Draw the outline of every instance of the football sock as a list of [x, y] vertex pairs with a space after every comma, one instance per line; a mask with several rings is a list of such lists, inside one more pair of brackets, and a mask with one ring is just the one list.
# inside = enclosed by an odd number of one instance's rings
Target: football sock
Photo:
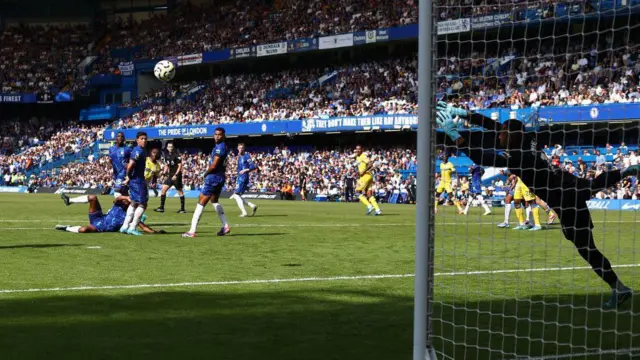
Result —
[[134, 213], [133, 220], [129, 226], [129, 230], [136, 230], [140, 222], [140, 220], [146, 209], [142, 206], [138, 206], [135, 211]]
[[73, 226], [71, 227], [67, 227], [65, 230], [65, 231], [75, 233], [79, 233], [80, 226]]
[[468, 210], [470, 207], [471, 202], [471, 198], [470, 197], [467, 201], [464, 211], [465, 213], [469, 211]]
[[521, 207], [523, 206], [520, 206], [516, 207], [515, 211], [517, 219], [518, 219], [519, 225], [524, 225], [525, 221], [525, 217], [523, 208]]
[[252, 209], [256, 207], [256, 205], [250, 202], [249, 202], [241, 196], [239, 195], [237, 195], [242, 201], [244, 205], [247, 205], [252, 208]]
[[490, 209], [487, 204], [483, 201], [482, 202], [482, 206], [485, 210], [485, 212], [490, 212]]
[[531, 207], [533, 206], [525, 206], [526, 214], [526, 221], [529, 222], [530, 222], [531, 218]]
[[185, 198], [184, 196], [180, 196], [180, 200], [181, 208], [179, 209], [184, 210], [185, 208]]
[[454, 203], [459, 211], [462, 211], [462, 209], [459, 201], [457, 200], [455, 200]]
[[373, 207], [376, 211], [380, 211], [379, 205], [378, 205], [376, 200], [375, 197], [371, 196], [368, 200], [369, 202]]
[[228, 224], [224, 211], [224, 210], [222, 205], [218, 203], [213, 203], [213, 206], [223, 226], [229, 225]]
[[541, 225], [540, 220], [539, 206], [535, 205], [532, 205], [532, 208], [531, 213], [532, 211], [535, 226], [539, 226]]
[[161, 195], [161, 201], [160, 208], [164, 208], [166, 199], [166, 195]]
[[508, 224], [510, 219], [510, 214], [512, 206], [512, 204], [510, 203], [506, 204], [505, 205], [505, 209], [504, 214], [505, 212], [505, 217], [504, 222]]
[[436, 198], [434, 206], [434, 209], [437, 210], [438, 206], [438, 202], [437, 198]]
[[72, 203], [87, 203], [89, 202], [87, 194], [83, 196], [79, 196], [74, 198], [69, 199], [69, 202]]
[[129, 226], [134, 216], [134, 213], [136, 208], [132, 205], [130, 205], [127, 210], [127, 211], [124, 223], [123, 224], [122, 229], [128, 229]]
[[371, 208], [372, 206], [370, 202], [367, 199], [365, 195], [360, 195], [359, 198], [360, 202], [362, 202], [367, 208]]
[[197, 229], [198, 224], [201, 216], [204, 209], [204, 206], [198, 203], [196, 206], [192, 219], [191, 227], [189, 231], [191, 233], [195, 234]]
[[246, 215], [246, 211], [243, 200], [240, 195], [234, 194], [233, 193], [232, 198], [236, 201], [237, 205], [241, 211], [242, 215]]

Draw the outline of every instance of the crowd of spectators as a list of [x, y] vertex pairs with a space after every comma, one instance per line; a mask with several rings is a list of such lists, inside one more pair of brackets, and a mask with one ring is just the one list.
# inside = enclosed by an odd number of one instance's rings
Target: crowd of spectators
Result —
[[337, 69], [293, 70], [275, 73], [255, 74], [247, 74], [217, 77], [211, 80], [194, 101], [174, 101], [149, 107], [129, 117], [120, 119], [114, 123], [114, 128], [125, 128], [206, 124], [222, 124], [236, 122], [249, 122], [273, 120], [289, 120], [382, 114], [398, 114], [417, 113], [417, 60], [394, 59], [382, 62], [369, 62]]
[[74, 80], [78, 72], [78, 65], [89, 53], [89, 45], [93, 39], [87, 25], [66, 25], [50, 25], [46, 26], [34, 25], [6, 26], [0, 34], [0, 93], [49, 93], [63, 88]]
[[[256, 192], [277, 192], [288, 186], [292, 187], [295, 194], [300, 192], [301, 179], [303, 175], [308, 179], [304, 190], [308, 194], [348, 196], [347, 188], [354, 188], [357, 177], [354, 153], [350, 150], [324, 150], [304, 149], [294, 153], [285, 146], [268, 151], [251, 153], [258, 170], [251, 173], [251, 183], [249, 191]], [[413, 177], [403, 179], [399, 170], [415, 170], [417, 163], [415, 150], [396, 148], [374, 150], [369, 153], [375, 163], [375, 192], [386, 200], [385, 194], [392, 194], [396, 192], [407, 194], [415, 182]], [[108, 156], [103, 156], [97, 159], [68, 164], [62, 167], [41, 174], [37, 185], [49, 187], [62, 186], [105, 189], [112, 187], [112, 171]], [[209, 164], [209, 154], [199, 152], [182, 154], [184, 172], [183, 181], [186, 189], [198, 190], [203, 184], [203, 175]], [[235, 155], [231, 154], [228, 162], [226, 190], [234, 189], [237, 172]], [[352, 195], [346, 199], [352, 201], [356, 198]]]
[[136, 57], [145, 59], [196, 53], [218, 49], [263, 44], [300, 38], [330, 35], [417, 23], [417, 1], [384, 0], [380, 1], [348, 0], [339, 3], [335, 3], [319, 0], [296, 1], [292, 0], [281, 0], [271, 4], [256, 0], [232, 2], [223, 6], [217, 3], [198, 6], [185, 1], [168, 15], [153, 15], [149, 18], [141, 21], [128, 20], [115, 22], [110, 28], [111, 40], [102, 53], [106, 64], [116, 65], [118, 60], [109, 58], [109, 51], [114, 48], [139, 47]]
[[77, 153], [88, 146], [96, 142], [101, 135], [102, 126], [86, 126], [73, 124], [63, 128], [46, 141], [40, 141], [34, 146], [29, 147], [24, 151], [8, 155], [0, 155], [0, 174], [3, 175], [7, 174], [12, 175], [23, 173], [66, 156]]

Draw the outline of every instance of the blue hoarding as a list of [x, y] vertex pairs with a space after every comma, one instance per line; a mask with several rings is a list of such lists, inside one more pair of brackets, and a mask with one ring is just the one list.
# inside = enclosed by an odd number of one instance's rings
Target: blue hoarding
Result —
[[257, 55], [257, 50], [256, 46], [249, 46], [245, 47], [235, 48], [229, 49], [229, 58], [232, 59], [239, 59], [243, 58], [256, 57]]
[[204, 63], [217, 62], [228, 60], [230, 57], [230, 50], [228, 49], [223, 49], [221, 50], [204, 52], [203, 54], [202, 61]]
[[339, 117], [327, 119], [310, 119], [302, 120], [302, 132], [321, 132], [344, 131], [358, 131], [381, 130], [397, 130], [411, 128], [417, 128], [418, 116], [407, 114], [405, 115], [378, 115], [354, 117]]
[[[554, 124], [558, 123], [581, 122], [618, 121], [640, 120], [640, 104], [632, 103], [634, 104], [600, 104], [589, 106], [556, 106], [542, 107], [537, 110], [537, 117], [544, 123]], [[499, 119], [502, 122], [511, 119], [517, 119], [525, 122], [537, 109], [531, 108], [513, 110], [509, 108], [492, 108], [477, 111], [483, 115]]]
[[227, 135], [265, 135], [293, 133], [297, 133], [301, 131], [301, 121], [268, 121], [270, 122], [252, 123], [243, 123], [208, 125], [196, 125], [190, 126], [168, 127], [141, 128], [135, 129], [108, 129], [104, 131], [104, 140], [111, 140], [115, 139], [116, 133], [120, 131], [124, 132], [126, 140], [134, 140], [137, 132], [142, 131], [146, 132], [150, 139], [196, 138], [207, 137], [213, 137], [214, 132], [217, 127], [221, 127], [225, 129]]
[[303, 38], [287, 41], [287, 49], [289, 53], [302, 52], [314, 50], [318, 50], [318, 43], [317, 38]]

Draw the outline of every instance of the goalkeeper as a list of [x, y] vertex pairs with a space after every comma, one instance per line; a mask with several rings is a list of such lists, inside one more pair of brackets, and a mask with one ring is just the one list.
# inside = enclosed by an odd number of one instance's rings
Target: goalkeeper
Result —
[[[509, 120], [501, 124], [483, 115], [454, 107], [440, 101], [437, 106], [437, 124], [460, 150], [466, 153], [475, 163], [483, 166], [504, 167], [516, 175], [537, 195], [546, 202], [557, 214], [560, 220], [564, 236], [574, 244], [578, 252], [591, 266], [598, 276], [604, 280], [612, 289], [612, 294], [609, 300], [604, 304], [604, 308], [615, 308], [629, 299], [633, 291], [619, 280], [609, 261], [596, 247], [592, 233], [593, 225], [587, 203], [594, 193], [614, 185], [625, 177], [640, 174], [640, 165], [631, 166], [626, 169], [606, 172], [592, 180], [582, 179], [558, 168], [553, 168], [538, 143], [547, 143], [551, 135], [550, 131], [538, 131], [526, 134], [524, 124], [517, 120]], [[467, 119], [471, 124], [483, 127], [487, 131], [477, 132], [468, 132], [463, 135], [458, 131], [459, 125], [452, 119], [456, 116]]]

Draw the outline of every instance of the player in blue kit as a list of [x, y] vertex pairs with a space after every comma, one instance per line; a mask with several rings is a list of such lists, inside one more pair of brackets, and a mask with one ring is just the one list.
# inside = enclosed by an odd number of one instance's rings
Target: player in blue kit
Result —
[[[103, 213], [100, 202], [95, 195], [81, 196], [71, 199], [63, 193], [61, 197], [67, 206], [77, 203], [89, 203], [89, 225], [82, 226], [60, 225], [56, 225], [55, 229], [68, 232], [79, 233], [113, 232], [117, 232], [124, 222], [126, 215], [126, 210], [130, 203], [129, 197], [124, 196], [120, 196], [114, 200], [112, 208], [105, 214]], [[138, 224], [142, 230], [147, 233], [158, 233], [165, 234], [164, 230], [156, 231], [147, 226], [142, 221]]]
[[225, 130], [222, 128], [216, 128], [214, 134], [215, 145], [212, 151], [211, 156], [210, 165], [204, 175], [204, 184], [201, 190], [198, 203], [194, 212], [190, 230], [181, 236], [191, 238], [196, 237], [196, 232], [199, 221], [205, 206], [210, 200], [222, 224], [222, 228], [216, 235], [223, 236], [230, 233], [230, 228], [225, 216], [223, 207], [218, 202], [220, 194], [225, 183], [225, 174], [227, 163], [228, 150], [226, 145]]
[[244, 206], [247, 205], [252, 209], [252, 217], [257, 212], [257, 206], [246, 200], [242, 196], [249, 186], [249, 173], [257, 169], [250, 155], [245, 152], [245, 147], [243, 143], [239, 143], [238, 146], [237, 169], [238, 173], [234, 193], [230, 198], [235, 200], [242, 213], [241, 213], [240, 217], [246, 217], [247, 213]]
[[131, 203], [127, 211], [126, 218], [119, 232], [137, 236], [142, 235], [137, 229], [140, 220], [146, 209], [148, 200], [148, 190], [147, 183], [145, 179], [145, 173], [147, 154], [146, 150], [147, 136], [146, 132], [137, 132], [136, 139], [137, 146], [132, 150], [129, 162], [126, 172], [126, 177], [123, 184], [129, 186], [129, 191]]
[[124, 182], [126, 175], [126, 168], [129, 162], [131, 152], [131, 148], [125, 145], [125, 137], [123, 132], [118, 132], [115, 140], [115, 144], [109, 148], [109, 156], [111, 163], [113, 172], [114, 194], [116, 198], [122, 195], [127, 195], [128, 193], [127, 186], [122, 184]]
[[482, 194], [482, 177], [485, 171], [483, 167], [476, 165], [472, 165], [469, 169], [471, 176], [471, 184], [466, 206], [463, 212], [464, 216], [467, 214], [472, 200], [478, 200], [481, 204], [485, 211], [483, 215], [488, 215], [492, 213], [488, 206], [484, 201]]

